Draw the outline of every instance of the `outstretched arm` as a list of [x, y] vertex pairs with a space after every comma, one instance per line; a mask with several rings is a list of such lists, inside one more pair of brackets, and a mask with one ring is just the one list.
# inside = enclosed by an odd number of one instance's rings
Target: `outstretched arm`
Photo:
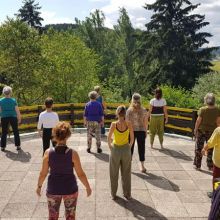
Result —
[[115, 128], [115, 124], [116, 123], [112, 122], [110, 127], [107, 139], [108, 141], [108, 145], [110, 149], [112, 146], [112, 136]]
[[129, 145], [132, 146], [134, 141], [134, 133], [133, 128], [131, 122], [127, 122], [127, 126], [128, 124], [130, 138]]
[[19, 125], [21, 122], [21, 116], [20, 111], [18, 107], [19, 106], [15, 106], [15, 110], [17, 115], [18, 123]]
[[72, 161], [74, 165], [75, 170], [78, 177], [82, 183], [85, 187], [86, 188], [87, 196], [90, 196], [92, 192], [91, 188], [86, 175], [82, 168], [79, 156], [77, 152], [75, 151], [73, 151], [72, 157]]
[[48, 173], [49, 167], [48, 160], [49, 162], [49, 150], [46, 150], [44, 154], [42, 166], [38, 180], [38, 182], [36, 192], [38, 196], [41, 196], [41, 189], [44, 181]]
[[199, 127], [202, 121], [202, 117], [200, 116], [198, 116], [196, 121], [194, 131], [194, 135], [197, 136], [198, 130]]
[[153, 106], [151, 105], [149, 105], [149, 110], [147, 114], [147, 120], [149, 120], [149, 118], [150, 118]]

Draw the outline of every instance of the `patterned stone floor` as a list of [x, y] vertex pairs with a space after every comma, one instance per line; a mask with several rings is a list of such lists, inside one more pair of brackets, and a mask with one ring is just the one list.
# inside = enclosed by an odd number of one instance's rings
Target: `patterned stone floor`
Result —
[[[129, 201], [124, 200], [122, 196], [121, 187], [119, 187], [118, 193], [119, 199], [115, 201], [111, 200], [109, 195], [109, 173], [108, 168], [109, 162], [109, 152], [105, 137], [102, 142], [103, 154], [97, 154], [94, 146], [92, 150], [93, 154], [86, 153], [86, 137], [85, 133], [74, 133], [69, 140], [69, 146], [75, 149], [79, 152], [82, 164], [92, 187], [93, 193], [91, 197], [87, 198], [83, 186], [79, 183], [80, 192], [77, 209], [77, 219], [82, 220], [131, 220], [135, 219], [160, 220], [193, 220], [207, 219], [210, 207], [210, 200], [206, 195], [207, 191], [211, 191], [211, 173], [205, 168], [205, 157], [202, 171], [197, 171], [193, 169], [192, 164], [194, 152], [194, 143], [190, 140], [165, 136], [165, 150], [160, 150], [158, 141], [155, 142], [155, 150], [149, 149], [149, 139], [147, 139], [146, 156], [146, 162], [147, 174], [143, 174], [139, 172], [137, 149], [135, 148], [134, 157], [132, 163], [132, 195], [133, 199]], [[45, 184], [44, 184], [42, 197], [38, 198], [35, 192], [38, 177], [42, 158], [41, 140], [36, 137], [22, 139], [22, 151], [18, 153], [9, 139], [6, 152], [0, 152], [0, 220], [10, 220], [14, 219], [27, 220], [47, 219], [47, 206], [45, 194]], [[62, 204], [59, 218], [64, 219], [64, 208]]]

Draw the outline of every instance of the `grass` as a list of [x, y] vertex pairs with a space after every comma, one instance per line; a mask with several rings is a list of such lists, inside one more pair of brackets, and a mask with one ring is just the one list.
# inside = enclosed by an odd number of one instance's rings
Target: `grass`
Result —
[[214, 61], [212, 62], [214, 66], [212, 68], [213, 70], [218, 71], [220, 72], [220, 61]]

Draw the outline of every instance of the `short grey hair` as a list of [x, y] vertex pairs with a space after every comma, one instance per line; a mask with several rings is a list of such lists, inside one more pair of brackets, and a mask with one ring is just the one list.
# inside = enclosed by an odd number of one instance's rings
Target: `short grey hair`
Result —
[[215, 105], [215, 97], [213, 93], [207, 93], [204, 98], [204, 104], [209, 105], [213, 105], [211, 106]]
[[96, 99], [98, 95], [96, 91], [91, 91], [90, 93], [89, 91], [88, 97], [91, 99]]
[[12, 88], [9, 86], [5, 86], [2, 91], [2, 94], [6, 96], [9, 95], [13, 94], [12, 93]]

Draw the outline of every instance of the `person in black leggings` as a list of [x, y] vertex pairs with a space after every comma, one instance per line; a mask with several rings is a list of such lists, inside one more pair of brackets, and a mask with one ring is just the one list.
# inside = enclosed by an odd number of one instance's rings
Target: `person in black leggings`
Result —
[[[141, 98], [140, 94], [136, 93], [134, 93], [132, 97], [131, 105], [130, 106], [128, 110], [127, 109], [126, 119], [131, 122], [132, 126], [134, 130], [134, 138], [137, 139], [138, 150], [140, 163], [141, 167], [140, 168], [141, 172], [146, 172], [146, 169], [144, 165], [145, 157], [145, 141], [147, 134], [148, 121], [147, 118], [147, 111], [141, 105]], [[132, 154], [133, 156], [134, 147], [135, 141], [131, 149]]]
[[9, 131], [9, 126], [11, 125], [14, 135], [14, 139], [15, 145], [17, 148], [17, 150], [21, 150], [20, 144], [20, 138], [19, 134], [18, 125], [19, 124], [21, 123], [21, 116], [16, 99], [11, 97], [12, 93], [12, 88], [8, 86], [5, 86], [3, 89], [2, 94], [3, 92], [4, 97], [0, 99], [0, 113], [2, 129], [1, 142], [1, 150], [4, 151], [5, 151], [7, 139], [8, 129]]
[[52, 140], [52, 128], [54, 128], [59, 121], [59, 118], [57, 113], [52, 110], [53, 103], [53, 99], [49, 97], [45, 100], [45, 104], [46, 110], [40, 113], [39, 117], [38, 126], [37, 126], [39, 134], [42, 138], [43, 144], [43, 154], [50, 146], [50, 145], [51, 140], [54, 147], [55, 145], [55, 144]]

